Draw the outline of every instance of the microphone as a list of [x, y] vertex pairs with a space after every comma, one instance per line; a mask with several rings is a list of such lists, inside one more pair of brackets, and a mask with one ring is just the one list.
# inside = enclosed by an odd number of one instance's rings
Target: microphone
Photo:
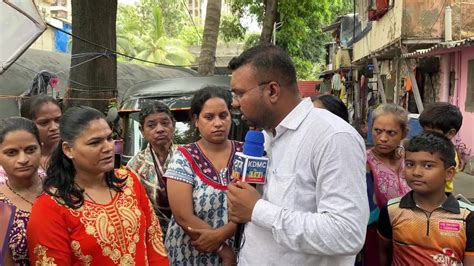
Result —
[[255, 184], [264, 184], [266, 180], [266, 176], [269, 158], [263, 156], [264, 154], [264, 139], [263, 132], [252, 130], [247, 132], [243, 148], [243, 152], [235, 152], [232, 170], [232, 179], [238, 179], [244, 182]]
[[[263, 156], [264, 154], [264, 139], [263, 132], [252, 130], [247, 132], [243, 148], [243, 152], [235, 152], [232, 170], [232, 178], [233, 180], [237, 179], [251, 184], [255, 187], [256, 184], [264, 184], [266, 180], [266, 176], [269, 159]], [[240, 249], [245, 226], [245, 224], [238, 224], [237, 227], [234, 239], [234, 248], [237, 254]]]

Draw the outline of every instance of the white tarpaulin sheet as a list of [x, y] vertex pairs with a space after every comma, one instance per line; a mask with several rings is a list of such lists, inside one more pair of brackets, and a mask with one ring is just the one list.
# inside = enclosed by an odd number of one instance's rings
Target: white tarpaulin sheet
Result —
[[46, 29], [46, 24], [40, 15], [34, 2], [27, 0], [0, 0], [0, 74], [4, 72]]

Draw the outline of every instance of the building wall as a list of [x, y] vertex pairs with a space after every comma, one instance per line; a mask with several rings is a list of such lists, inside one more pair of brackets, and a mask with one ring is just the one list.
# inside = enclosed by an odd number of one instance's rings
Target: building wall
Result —
[[472, 156], [474, 153], [474, 113], [466, 111], [465, 105], [467, 93], [468, 67], [468, 60], [474, 60], [474, 48], [465, 48], [461, 50], [461, 65], [460, 88], [454, 92], [456, 92], [453, 99], [453, 104], [456, 104], [460, 109], [463, 115], [463, 124], [461, 129], [459, 133], [460, 141], [465, 144], [469, 149], [470, 147]]
[[[364, 37], [353, 45], [354, 61], [357, 61], [367, 56], [380, 49], [393, 43], [402, 36], [402, 23], [403, 7], [404, 1], [394, 1], [394, 7], [388, 11], [385, 15], [378, 20], [372, 22], [372, 30]], [[359, 14], [363, 17], [367, 16], [366, 6], [360, 6]], [[364, 3], [368, 1], [360, 1], [360, 3]], [[364, 20], [362, 23], [362, 27], [364, 27]]]
[[55, 32], [52, 28], [48, 27], [46, 31], [30, 46], [30, 48], [35, 49], [49, 51], [55, 51], [55, 45], [54, 41], [55, 37]]
[[[39, 12], [45, 21], [57, 27], [70, 31], [71, 29], [70, 25], [71, 25], [72, 14], [71, 9], [71, 0], [41, 0], [36, 2]], [[48, 51], [52, 51], [67, 52], [67, 47], [70, 37], [49, 27], [48, 27], [46, 31], [32, 44], [31, 48], [36, 49]], [[58, 10], [60, 11], [63, 16], [61, 19], [56, 17]]]
[[[452, 10], [452, 36], [454, 40], [459, 40], [470, 37], [474, 35], [474, 16], [470, 15], [474, 12], [474, 1], [450, 0], [443, 1], [439, 0], [394, 0], [394, 6], [387, 13], [377, 20], [372, 22], [372, 28], [370, 32], [354, 45], [354, 61], [357, 61], [367, 56], [370, 56], [388, 46], [395, 44], [400, 40], [407, 44], [418, 45], [430, 45], [444, 39], [444, 25], [445, 7], [450, 5]], [[367, 24], [367, 16], [368, 0], [358, 0], [358, 11], [362, 24], [362, 31]], [[413, 47], [419, 49], [424, 47]]]

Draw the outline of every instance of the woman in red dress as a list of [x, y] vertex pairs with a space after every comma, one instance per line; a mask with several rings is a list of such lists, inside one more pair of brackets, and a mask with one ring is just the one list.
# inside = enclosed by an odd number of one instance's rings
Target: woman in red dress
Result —
[[162, 232], [145, 191], [136, 176], [125, 170], [114, 170], [114, 143], [111, 130], [102, 113], [90, 107], [72, 107], [66, 111], [60, 121], [61, 144], [53, 153], [44, 186], [45, 192], [34, 203], [27, 230], [30, 260], [32, 264], [53, 265], [168, 265], [168, 259], [162, 241]]

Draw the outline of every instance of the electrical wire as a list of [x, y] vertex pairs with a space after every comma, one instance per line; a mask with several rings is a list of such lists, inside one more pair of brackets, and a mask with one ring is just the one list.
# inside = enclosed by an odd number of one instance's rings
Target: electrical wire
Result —
[[25, 66], [21, 64], [16, 61], [13, 63], [21, 67], [34, 73], [35, 74], [39, 73], [39, 71], [34, 70]]
[[[106, 86], [100, 86], [84, 84], [77, 81], [76, 81], [69, 79], [70, 82], [84, 87], [99, 88], [101, 88], [101, 90], [94, 90], [94, 92], [100, 92], [98, 91], [105, 92], [112, 91], [116, 90], [116, 87]], [[89, 92], [89, 90], [79, 89], [73, 88], [69, 88], [73, 90], [80, 91]]]
[[94, 52], [87, 52], [85, 53], [80, 53], [72, 55], [71, 54], [71, 58], [80, 58], [84, 57], [93, 56], [101, 54], [103, 55], [107, 55], [106, 53]]
[[161, 66], [172, 67], [196, 67], [196, 65], [173, 65], [160, 63], [147, 60], [138, 58], [113, 50], [102, 45], [97, 44], [93, 42], [78, 36], [71, 33], [48, 23], [46, 23], [47, 25], [48, 26], [54, 29], [64, 33], [74, 38], [79, 40], [96, 47], [104, 49], [107, 53], [115, 54], [116, 55], [120, 55], [127, 58], [139, 61], [153, 64]]
[[[116, 98], [85, 98], [67, 97], [63, 97], [65, 98], [61, 98], [61, 100], [72, 100], [91, 101], [115, 101], [118, 99]], [[0, 95], [0, 100], [4, 100], [13, 99], [17, 100], [22, 99], [27, 99], [35, 96], [22, 96], [4, 95]]]
[[[199, 32], [193, 18], [191, 13], [186, 4], [185, 0], [182, 0], [183, 5], [185, 8], [187, 14], [188, 14], [192, 24], [196, 32], [197, 37], [198, 36], [200, 44], [202, 41], [201, 34]], [[194, 6], [193, 7], [194, 9]]]
[[62, 73], [66, 71], [74, 68], [84, 64], [90, 62], [103, 56], [105, 55], [103, 54], [99, 54], [99, 55], [92, 58], [79, 63], [70, 67], [71, 68], [65, 69], [63, 70], [55, 73], [56, 75]]

